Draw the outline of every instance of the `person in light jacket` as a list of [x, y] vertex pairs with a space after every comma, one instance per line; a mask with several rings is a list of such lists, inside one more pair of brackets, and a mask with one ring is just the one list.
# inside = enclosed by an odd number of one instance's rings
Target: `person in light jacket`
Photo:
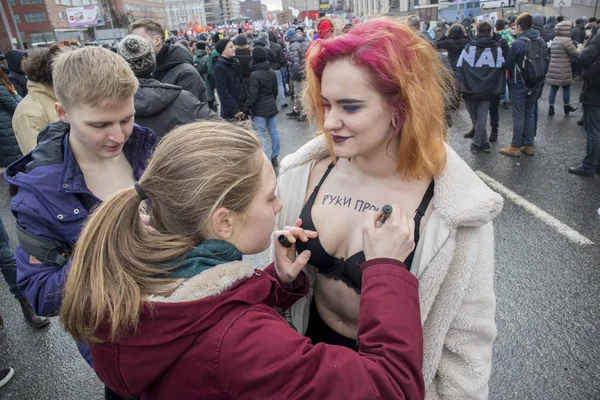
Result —
[[414, 219], [416, 251], [404, 261], [413, 275], [419, 279], [424, 341], [424, 374], [427, 399], [487, 399], [492, 363], [492, 347], [496, 336], [494, 278], [494, 238], [492, 220], [502, 209], [502, 198], [487, 187], [457, 154], [445, 144], [444, 91], [448, 76], [433, 47], [410, 28], [387, 18], [377, 18], [356, 26], [347, 33], [328, 40], [313, 42], [307, 56], [308, 112], [316, 119], [321, 135], [281, 161], [277, 192], [285, 205], [277, 220], [277, 228], [295, 223], [300, 217], [304, 229], [317, 229], [319, 237], [295, 245], [299, 251], [311, 250], [311, 257], [305, 270], [311, 279], [310, 294], [293, 305], [287, 316], [295, 328], [313, 341], [340, 345], [356, 350], [360, 332], [357, 322], [363, 315], [358, 306], [364, 296], [360, 270], [356, 267], [364, 258], [361, 236], [364, 213], [399, 200], [401, 209]]
[[[276, 175], [255, 134], [226, 122], [200, 122], [177, 128], [160, 143], [141, 180], [112, 198], [94, 212], [82, 233], [65, 288], [61, 319], [70, 334], [91, 346], [94, 369], [100, 379], [115, 392], [127, 398], [161, 399], [423, 399], [424, 393], [422, 366], [422, 339], [416, 278], [409, 273], [401, 261], [414, 247], [411, 220], [399, 210], [382, 227], [375, 224], [380, 213], [372, 212], [365, 216], [364, 240], [366, 260], [363, 264], [364, 295], [361, 304], [360, 354], [338, 346], [315, 344], [291, 328], [275, 307], [284, 310], [308, 292], [308, 277], [301, 271], [309, 256], [305, 253], [296, 258], [294, 244], [318, 234], [292, 225], [274, 233], [275, 239], [282, 235], [292, 244], [289, 249], [278, 243], [276, 261], [261, 271], [242, 261], [242, 255], [262, 252], [270, 246], [276, 216], [283, 206], [275, 194]], [[146, 198], [151, 204], [147, 221], [141, 221], [138, 208]]]
[[568, 21], [563, 21], [556, 25], [556, 35], [552, 43], [549, 70], [546, 79], [551, 86], [549, 94], [549, 117], [555, 114], [554, 106], [556, 97], [558, 91], [562, 86], [564, 107], [564, 112], [567, 116], [572, 112], [576, 111], [577, 107], [570, 106], [570, 86], [573, 82], [572, 61], [573, 57], [577, 57], [579, 53], [573, 41], [570, 37], [572, 23]]
[[28, 93], [18, 105], [13, 118], [12, 123], [19, 146], [23, 154], [29, 153], [37, 144], [37, 136], [48, 124], [58, 121], [58, 116], [55, 109], [56, 97], [53, 86], [52, 73], [53, 59], [63, 50], [57, 45], [53, 45], [48, 48], [39, 48], [30, 52], [28, 58], [23, 61], [23, 69], [28, 78]]

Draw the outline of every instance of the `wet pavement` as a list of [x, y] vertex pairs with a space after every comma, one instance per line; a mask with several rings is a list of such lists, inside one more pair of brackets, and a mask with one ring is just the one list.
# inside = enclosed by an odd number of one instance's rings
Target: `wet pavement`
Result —
[[[496, 254], [496, 281], [498, 338], [494, 347], [494, 365], [490, 385], [490, 398], [495, 400], [516, 399], [564, 399], [583, 400], [600, 399], [600, 216], [596, 213], [600, 206], [600, 177], [582, 178], [566, 174], [567, 167], [577, 165], [584, 155], [585, 139], [583, 128], [575, 124], [582, 114], [580, 110], [566, 118], [562, 112], [561, 96], [557, 96], [557, 114], [553, 117], [547, 117], [547, 88], [540, 104], [536, 155], [532, 157], [509, 158], [498, 154], [497, 149], [508, 144], [512, 135], [511, 111], [501, 109], [500, 139], [491, 153], [474, 155], [469, 152], [470, 141], [462, 137], [471, 127], [464, 105], [454, 116], [454, 125], [449, 130], [447, 141], [475, 171], [480, 171], [594, 243], [590, 245], [577, 244], [541, 219], [540, 214], [528, 211], [521, 205], [505, 198], [504, 212], [495, 221]], [[0, 279], [0, 311], [6, 326], [0, 332], [0, 366], [15, 367], [15, 377], [8, 385], [0, 389], [0, 399], [79, 399], [94, 400], [103, 398], [103, 386], [79, 355], [73, 341], [62, 330], [57, 320], [53, 318], [51, 327], [37, 331], [25, 325], [17, 302], [11, 297], [4, 281]], [[294, 151], [313, 136], [314, 128], [284, 117], [289, 108], [279, 113], [278, 122], [283, 155]], [[14, 245], [14, 220], [8, 208], [9, 198], [6, 183], [0, 180], [0, 214]], [[264, 266], [269, 262], [267, 253], [250, 257], [257, 266]], [[577, 106], [581, 83], [577, 82], [572, 87], [572, 104]]]

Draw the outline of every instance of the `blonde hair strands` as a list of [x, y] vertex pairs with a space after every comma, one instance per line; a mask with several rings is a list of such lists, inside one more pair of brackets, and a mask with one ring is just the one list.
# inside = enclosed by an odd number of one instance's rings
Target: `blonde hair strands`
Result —
[[164, 266], [183, 256], [204, 239], [213, 213], [221, 207], [243, 216], [260, 188], [261, 166], [257, 154], [262, 154], [262, 144], [250, 131], [224, 122], [196, 122], [175, 129], [160, 143], [140, 182], [152, 205], [150, 212], [150, 228], [140, 223], [139, 210], [140, 200], [134, 188], [123, 190], [100, 206], [86, 223], [76, 247], [70, 272], [65, 286], [60, 316], [65, 328], [78, 340], [85, 342], [99, 342], [98, 331], [107, 323], [110, 327], [110, 336], [114, 339], [125, 333], [136, 333], [140, 315], [149, 295], [168, 295], [173, 291], [172, 279], [156, 277], [165, 273]]

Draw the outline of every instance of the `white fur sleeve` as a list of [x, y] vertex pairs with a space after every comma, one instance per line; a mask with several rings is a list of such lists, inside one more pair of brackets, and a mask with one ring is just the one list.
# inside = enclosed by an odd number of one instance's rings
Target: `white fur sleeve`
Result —
[[492, 347], [497, 334], [495, 319], [496, 300], [494, 290], [494, 236], [492, 222], [474, 230], [470, 236], [471, 245], [475, 244], [480, 247], [474, 250], [475, 264], [462, 302], [455, 317], [451, 323], [445, 339], [440, 362], [437, 372], [431, 386], [427, 391], [426, 399], [446, 399], [479, 400], [487, 399], [489, 392], [488, 384], [491, 373], [492, 363]]

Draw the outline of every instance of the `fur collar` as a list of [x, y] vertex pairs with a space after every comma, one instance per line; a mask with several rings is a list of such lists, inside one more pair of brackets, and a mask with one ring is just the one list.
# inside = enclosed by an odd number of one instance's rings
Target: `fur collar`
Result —
[[153, 302], [186, 302], [198, 300], [218, 295], [228, 290], [234, 284], [240, 280], [251, 276], [255, 272], [255, 268], [248, 264], [240, 261], [236, 261], [216, 266], [208, 270], [204, 271], [190, 279], [176, 281], [179, 285], [175, 291], [169, 297], [152, 296], [148, 299]]
[[[493, 191], [479, 179], [472, 169], [463, 161], [453, 149], [446, 145], [447, 155], [446, 167], [440, 176], [435, 179], [435, 189], [433, 203], [435, 208], [450, 227], [469, 226], [481, 226], [489, 222], [501, 212], [503, 204], [503, 200], [501, 196]], [[291, 169], [301, 166], [314, 161], [318, 161], [329, 156], [324, 136], [320, 135], [307, 143], [294, 153], [287, 156], [281, 161], [280, 170], [280, 175]]]

